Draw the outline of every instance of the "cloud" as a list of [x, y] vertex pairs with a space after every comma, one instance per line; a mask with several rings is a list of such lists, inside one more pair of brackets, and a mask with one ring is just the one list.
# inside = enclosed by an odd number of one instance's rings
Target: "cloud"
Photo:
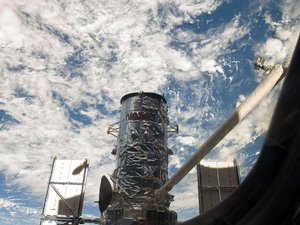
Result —
[[[53, 157], [74, 159], [87, 158], [91, 161], [86, 194], [88, 203], [97, 199], [100, 177], [112, 172], [115, 167], [115, 157], [110, 154], [116, 142], [114, 137], [106, 135], [107, 126], [119, 120], [120, 97], [129, 92], [138, 91], [147, 91], [165, 93], [168, 99], [170, 120], [179, 123], [181, 133], [169, 141], [175, 155], [170, 160], [170, 169], [174, 172], [209, 135], [212, 131], [227, 114], [223, 111], [232, 109], [235, 103], [221, 103], [228, 97], [237, 98], [241, 93], [234, 93], [234, 97], [219, 92], [221, 87], [229, 90], [229, 66], [232, 61], [230, 54], [234, 52], [250, 31], [250, 27], [242, 21], [242, 14], [233, 15], [229, 22], [210, 27], [207, 32], [199, 34], [179, 26], [194, 20], [198, 15], [212, 15], [216, 9], [229, 1], [151, 1], [133, 2], [127, 1], [113, 2], [91, 0], [87, 1], [57, 1], [45, 2], [37, 0], [28, 1], [17, 0], [0, 2], [0, 104], [2, 115], [14, 122], [7, 123], [7, 118], [0, 127], [0, 169], [5, 175], [7, 184], [27, 187], [27, 192], [41, 199], [45, 192]], [[219, 157], [228, 159], [237, 154], [238, 150], [254, 142], [265, 129], [264, 116], [269, 115], [269, 106], [273, 100], [268, 100], [263, 106], [239, 127], [240, 131], [236, 131], [223, 142]], [[260, 51], [271, 58], [276, 57], [282, 53], [281, 59], [288, 53], [297, 28], [293, 22], [282, 22], [276, 27], [275, 36], [260, 45]], [[174, 191], [176, 197], [172, 207], [177, 210], [197, 207], [195, 177], [192, 172]], [[237, 74], [239, 70], [230, 68], [238, 87], [242, 85], [248, 86], [249, 79]], [[297, 12], [291, 12], [291, 8], [283, 8], [284, 15], [290, 15], [289, 19], [296, 18]], [[2, 204], [16, 204], [2, 198]]]
[[184, 177], [182, 181], [181, 181], [171, 190], [170, 194], [174, 194], [174, 202], [171, 203], [170, 209], [175, 211], [179, 214], [178, 216], [180, 221], [183, 221], [191, 218], [199, 214], [198, 197], [198, 185], [197, 180], [196, 169], [193, 169], [188, 175]]
[[40, 210], [40, 209], [35, 208], [27, 207], [22, 204], [19, 203], [14, 200], [0, 198], [0, 206], [1, 224], [6, 225], [13, 224], [20, 225], [25, 223], [25, 224], [29, 223], [36, 224], [39, 222]]
[[277, 63], [281, 63], [284, 61], [288, 61], [291, 57], [295, 46], [298, 39], [300, 30], [299, 29], [299, 17], [300, 13], [299, 6], [300, 6], [299, 2], [291, 1], [280, 1], [279, 7], [282, 9], [282, 14], [280, 19], [273, 18], [269, 13], [265, 13], [265, 19], [266, 23], [270, 25], [271, 30], [275, 32], [275, 37], [269, 38], [257, 49], [258, 54], [266, 57], [266, 63], [273, 64]]
[[202, 72], [206, 72], [207, 70], [207, 72], [215, 74], [216, 73], [221, 73], [223, 74], [224, 72], [221, 66], [216, 64], [218, 63], [213, 59], [203, 59], [202, 61], [202, 65], [201, 70]]
[[194, 137], [190, 136], [185, 137], [179, 136], [177, 139], [178, 142], [184, 144], [184, 145], [188, 145], [193, 146], [195, 144], [196, 140]]
[[271, 38], [273, 39], [268, 39], [264, 46], [262, 47], [264, 48], [263, 51], [265, 51], [269, 57], [270, 56], [276, 54], [278, 54], [282, 49], [283, 45], [281, 41], [282, 40]]
[[200, 14], [207, 13], [209, 14], [214, 11], [221, 5], [225, 2], [223, 1], [218, 0], [206, 1], [199, 2], [192, 0], [188, 0], [190, 1], [186, 1], [180, 4], [179, 9], [191, 16], [195, 16]]
[[0, 45], [1, 47], [9, 45], [11, 46], [15, 46], [19, 48], [23, 46], [22, 24], [20, 19], [17, 14], [16, 10], [12, 7], [11, 7], [9, 3], [4, 1], [5, 2], [0, 3]]

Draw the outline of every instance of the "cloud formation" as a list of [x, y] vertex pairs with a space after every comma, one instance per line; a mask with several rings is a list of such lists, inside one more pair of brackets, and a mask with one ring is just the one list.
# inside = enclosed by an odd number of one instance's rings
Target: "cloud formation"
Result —
[[0, 212], [1, 220], [1, 224], [6, 225], [14, 224], [18, 225], [32, 223], [32, 224], [36, 224], [39, 222], [38, 217], [41, 213], [40, 209], [24, 206], [25, 205], [19, 203], [14, 200], [2, 198], [0, 198], [0, 208], [2, 209]]
[[[283, 2], [280, 8], [281, 18], [272, 18], [273, 13], [266, 10], [259, 14], [264, 18], [264, 24], [271, 33], [255, 46], [251, 46], [253, 20], [245, 21], [242, 13], [238, 12], [214, 24], [211, 18], [217, 18], [219, 8], [230, 6], [230, 1], [210, 0], [200, 2], [194, 1], [124, 1], [112, 2], [91, 0], [87, 1], [41, 1], [5, 0], [0, 3], [0, 160], [0, 170], [7, 184], [25, 187], [28, 193], [39, 198], [40, 203], [45, 192], [53, 157], [77, 159], [88, 158], [91, 164], [86, 195], [89, 203], [97, 199], [100, 176], [112, 172], [115, 166], [115, 159], [110, 153], [116, 141], [114, 137], [106, 135], [107, 126], [119, 120], [119, 100], [125, 93], [137, 91], [148, 91], [164, 94], [168, 101], [170, 119], [181, 126], [179, 135], [171, 138], [169, 143], [175, 154], [170, 159], [170, 174], [174, 172], [226, 117], [234, 108], [240, 96], [249, 94], [259, 80], [250, 70], [254, 54], [260, 54], [266, 57], [269, 64], [281, 62], [291, 53], [299, 32], [299, 13], [296, 7], [290, 7], [295, 1]], [[248, 145], [254, 144], [265, 131], [275, 98], [270, 95], [255, 112], [233, 131], [217, 148], [214, 159], [230, 159], [236, 157], [242, 166], [247, 156], [244, 151]], [[175, 199], [172, 208], [182, 212], [182, 218], [187, 218], [187, 208], [196, 214], [198, 206], [195, 170], [174, 189]], [[2, 197], [2, 205], [6, 204], [9, 212], [15, 203]], [[246, 174], [249, 167], [243, 166]], [[247, 58], [241, 59], [241, 54]], [[255, 149], [253, 155], [260, 149]], [[187, 206], [185, 199], [189, 199]]]

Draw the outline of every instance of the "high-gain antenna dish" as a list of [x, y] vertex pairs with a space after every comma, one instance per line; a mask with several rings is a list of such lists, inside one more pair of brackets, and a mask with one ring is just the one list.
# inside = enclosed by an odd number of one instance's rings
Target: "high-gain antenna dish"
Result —
[[107, 208], [111, 202], [112, 200], [112, 194], [113, 194], [111, 185], [109, 181], [106, 177], [107, 176], [102, 176], [101, 181], [99, 192], [99, 201], [98, 203], [100, 212], [103, 213]]

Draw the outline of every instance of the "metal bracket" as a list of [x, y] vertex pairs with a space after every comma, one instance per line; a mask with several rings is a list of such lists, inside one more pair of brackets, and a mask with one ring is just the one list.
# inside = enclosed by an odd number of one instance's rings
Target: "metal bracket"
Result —
[[171, 122], [168, 126], [168, 130], [167, 130], [169, 138], [170, 137], [174, 134], [178, 134], [179, 130], [179, 126], [176, 124], [171, 124]]
[[115, 127], [116, 125], [120, 123], [120, 122], [121, 121], [117, 122], [108, 126], [107, 133], [108, 134], [110, 134], [116, 137], [118, 137], [119, 129], [119, 127]]
[[257, 56], [254, 64], [254, 69], [256, 70], [260, 70], [260, 69], [265, 71], [267, 74], [271, 71], [273, 67], [271, 66], [265, 66], [264, 64], [265, 60], [266, 59], [261, 56]]
[[52, 184], [50, 184], [50, 185], [57, 194], [66, 205], [70, 211], [73, 215], [74, 217], [78, 217], [78, 216], [75, 212], [73, 208], [68, 204], [66, 200], [60, 193], [56, 187]]

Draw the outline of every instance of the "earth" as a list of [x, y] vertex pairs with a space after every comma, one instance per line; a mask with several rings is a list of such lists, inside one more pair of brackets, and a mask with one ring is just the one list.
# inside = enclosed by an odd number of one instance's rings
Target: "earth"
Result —
[[[90, 165], [85, 196], [83, 217], [99, 217], [98, 205], [94, 203], [98, 198], [99, 183], [101, 176], [111, 174], [116, 165], [115, 158], [111, 153], [116, 144], [116, 138], [105, 134], [109, 125], [119, 121], [120, 98], [126, 94], [133, 92], [152, 92], [163, 95], [167, 101], [169, 118], [172, 123], [179, 125], [179, 133], [170, 137], [168, 143], [174, 154], [169, 159], [169, 177], [173, 174], [222, 123], [265, 77], [265, 72], [252, 69], [256, 56], [264, 56], [265, 64], [270, 67], [287, 62], [292, 55], [299, 33], [300, 2], [295, 0], [258, 1], [218, 0], [155, 1], [53, 0], [49, 1], [1, 0], [0, 5], [0, 209], [0, 224], [5, 225], [38, 224], [48, 183], [53, 156], [63, 159], [89, 159]], [[210, 161], [230, 161], [237, 159], [241, 180], [245, 178], [257, 159], [275, 106], [281, 83], [204, 159]], [[197, 181], [196, 173], [193, 169], [171, 192], [175, 197], [170, 208], [178, 213], [179, 220], [185, 220], [198, 215]]]

